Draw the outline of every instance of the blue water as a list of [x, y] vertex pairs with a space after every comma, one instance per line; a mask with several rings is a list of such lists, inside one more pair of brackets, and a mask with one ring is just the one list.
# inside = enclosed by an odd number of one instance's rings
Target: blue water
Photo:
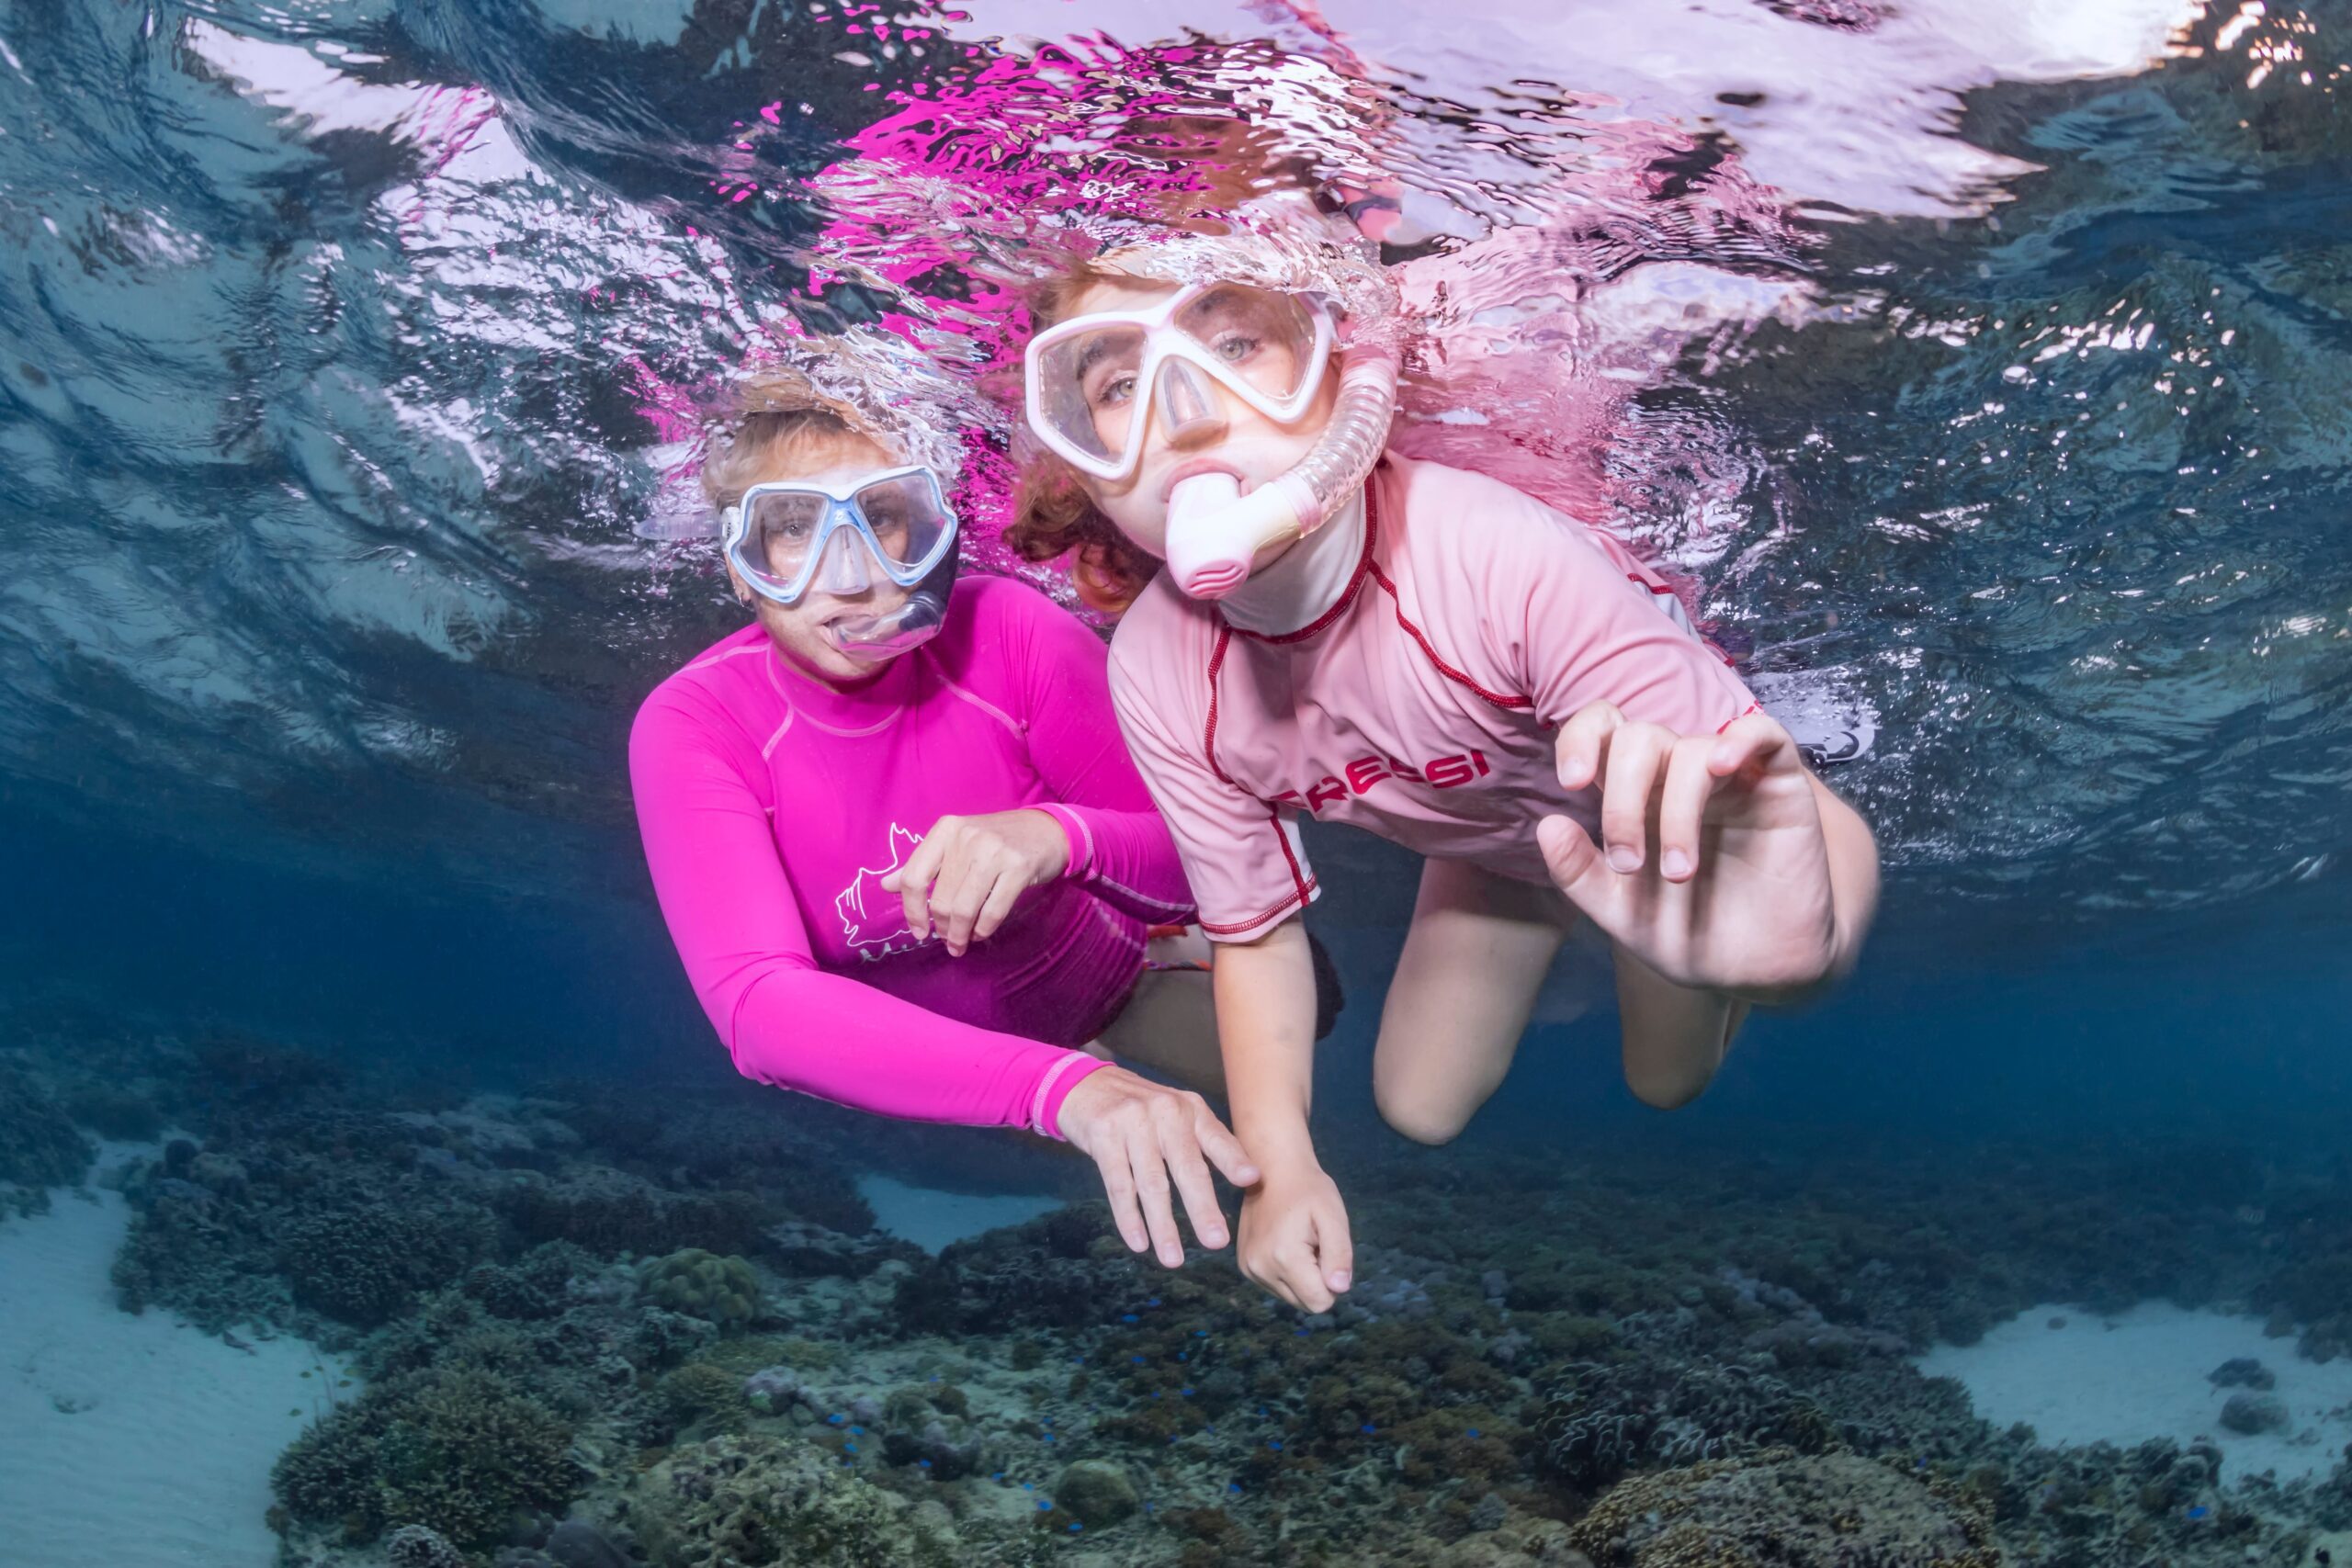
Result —
[[[1717, 634], [1762, 670], [1823, 671], [1880, 716], [1877, 750], [1836, 778], [1875, 825], [1888, 866], [1883, 917], [1860, 974], [1826, 1004], [1754, 1023], [1705, 1100], [1661, 1119], [1623, 1095], [1606, 1003], [1565, 983], [1505, 1095], [1444, 1155], [1410, 1152], [1377, 1127], [1366, 1071], [1379, 991], [1411, 905], [1412, 866], [1377, 844], [1315, 839], [1351, 1009], [1318, 1060], [1318, 1112], [1336, 1148], [1395, 1202], [1480, 1202], [1482, 1169], [1556, 1170], [1565, 1203], [1596, 1158], [1643, 1170], [1893, 1171], [1887, 1190], [1968, 1192], [2000, 1160], [2174, 1171], [2081, 1235], [2189, 1237], [2133, 1288], [2271, 1312], [2255, 1280], [2307, 1259], [2305, 1292], [2352, 1301], [2343, 1130], [2352, 1119], [2352, 6], [1755, 5], [1710, 0], [1671, 38], [1639, 6], [1325, 9], [1395, 122], [1390, 155], [1432, 249], [1492, 238], [1540, 210], [1589, 210], [1611, 281], [1675, 276], [1672, 329], [1624, 326], [1639, 292], [1585, 300], [1625, 351], [1627, 409], [1600, 460], [1629, 529], [1693, 578]], [[666, 457], [630, 367], [691, 381], [744, 351], [735, 299], [833, 327], [899, 305], [879, 284], [808, 287], [828, 211], [800, 190], [896, 93], [949, 68], [965, 44], [1099, 28], [1132, 45], [1181, 36], [1174, 14], [1011, 1], [930, 17], [956, 47], [874, 53], [822, 6], [424, 1], [136, 6], [0, 4], [0, 1056], [45, 1080], [220, 1033], [288, 1044], [396, 1081], [383, 1101], [595, 1084], [657, 1124], [667, 1103], [785, 1130], [841, 1176], [1082, 1198], [1067, 1166], [973, 1134], [907, 1134], [740, 1086], [678, 974], [639, 860], [621, 750], [639, 697], [736, 617], [710, 558], [639, 537]], [[1181, 16], [1205, 54], [1331, 71], [1336, 49], [1286, 7], [1193, 6]], [[1629, 199], [1598, 127], [1678, 126], [1693, 146]], [[808, 106], [757, 141], [761, 201], [727, 201], [738, 124], [778, 98]], [[164, 1075], [174, 1125], [254, 1130], [232, 1093]], [[2296, 1504], [2245, 1540], [2285, 1568], [2293, 1529], [2352, 1527], [2346, 1506]], [[2043, 1241], [1985, 1299], [2077, 1288]], [[2267, 1213], [2260, 1269], [2199, 1228], [2247, 1207]], [[1272, 1525], [1234, 1504], [1250, 1539], [1193, 1562], [1279, 1561]], [[2209, 1561], [2203, 1538], [2165, 1539], [2170, 1561]]]

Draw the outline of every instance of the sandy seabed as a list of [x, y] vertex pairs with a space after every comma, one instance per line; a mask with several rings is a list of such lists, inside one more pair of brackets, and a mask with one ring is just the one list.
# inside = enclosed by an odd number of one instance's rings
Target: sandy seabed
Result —
[[[0, 1222], [0, 1519], [7, 1520], [5, 1561], [46, 1568], [265, 1568], [277, 1558], [278, 1540], [266, 1524], [271, 1465], [345, 1373], [303, 1341], [285, 1337], [238, 1348], [154, 1311], [135, 1317], [119, 1309], [108, 1271], [131, 1220], [119, 1192], [57, 1190], [48, 1213]], [[150, 1150], [139, 1145], [108, 1145], [100, 1168]]]
[[[1938, 1346], [1915, 1363], [1928, 1375], [1954, 1377], [1965, 1386], [1977, 1414], [1997, 1425], [2030, 1422], [2043, 1443], [2133, 1445], [2153, 1438], [2211, 1438], [2222, 1450], [2222, 1479], [2227, 1483], [2270, 1469], [2280, 1481], [2324, 1475], [2337, 1462], [2352, 1435], [2352, 1358], [2318, 1364], [2299, 1355], [2293, 1339], [2266, 1337], [2261, 1320], [2145, 1302], [2122, 1314], [2102, 1314], [2060, 1305], [2038, 1306], [1992, 1328], [1975, 1346]], [[2291, 1419], [2286, 1430], [2249, 1436], [2226, 1429], [2219, 1421], [2223, 1404], [2238, 1389], [2215, 1386], [2209, 1374], [2237, 1357], [2257, 1359], [2278, 1380], [2267, 1393], [2286, 1404]]]

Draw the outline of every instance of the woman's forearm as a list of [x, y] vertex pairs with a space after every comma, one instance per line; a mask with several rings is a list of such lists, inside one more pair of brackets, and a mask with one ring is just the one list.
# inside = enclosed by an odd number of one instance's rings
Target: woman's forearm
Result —
[[1211, 972], [1233, 1129], [1252, 1159], [1266, 1170], [1314, 1161], [1307, 1120], [1311, 1101], [1316, 1000], [1312, 964], [1303, 923], [1294, 916], [1253, 942], [1220, 944]]

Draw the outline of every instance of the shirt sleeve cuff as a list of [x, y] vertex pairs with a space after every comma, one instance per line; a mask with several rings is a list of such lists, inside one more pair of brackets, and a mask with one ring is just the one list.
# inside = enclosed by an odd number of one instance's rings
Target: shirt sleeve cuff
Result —
[[1091, 828], [1082, 814], [1060, 803], [1042, 803], [1031, 807], [1051, 817], [1061, 828], [1069, 845], [1069, 856], [1060, 880], [1080, 881], [1092, 873], [1096, 859], [1094, 840]]
[[1200, 912], [1197, 923], [1205, 936], [1215, 942], [1241, 942], [1254, 941], [1319, 898], [1321, 888], [1313, 874], [1309, 874], [1302, 886], [1272, 907], [1255, 914], [1227, 921], [1211, 921], [1205, 910]]
[[1032, 1097], [1030, 1130], [1057, 1141], [1066, 1141], [1057, 1124], [1060, 1109], [1073, 1089], [1094, 1071], [1113, 1065], [1086, 1052], [1072, 1050], [1066, 1053], [1046, 1071]]

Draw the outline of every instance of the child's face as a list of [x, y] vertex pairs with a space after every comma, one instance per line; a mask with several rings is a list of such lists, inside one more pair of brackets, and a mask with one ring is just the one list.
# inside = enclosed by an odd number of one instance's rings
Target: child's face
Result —
[[[1336, 402], [1338, 377], [1327, 373], [1307, 410], [1296, 422], [1285, 425], [1259, 412], [1219, 383], [1204, 378], [1211, 400], [1210, 418], [1189, 421], [1178, 434], [1170, 437], [1156, 411], [1144, 412], [1145, 430], [1135, 470], [1125, 479], [1107, 480], [1081, 473], [1079, 479], [1091, 500], [1137, 547], [1164, 559], [1170, 491], [1182, 479], [1204, 471], [1223, 471], [1238, 479], [1244, 495], [1287, 472], [1311, 451], [1328, 425]], [[1178, 285], [1124, 277], [1090, 287], [1074, 303], [1070, 315], [1148, 309], [1176, 291]], [[1124, 445], [1125, 425], [1105, 436], [1105, 446]], [[1261, 568], [1286, 547], [1276, 544], [1254, 564]]]

